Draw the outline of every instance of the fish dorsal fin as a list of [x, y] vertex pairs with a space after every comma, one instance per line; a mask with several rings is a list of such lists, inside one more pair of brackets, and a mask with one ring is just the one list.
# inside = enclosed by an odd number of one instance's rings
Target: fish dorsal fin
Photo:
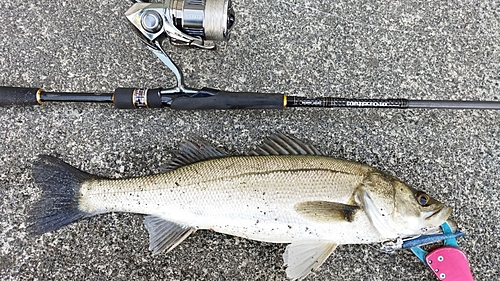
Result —
[[295, 205], [296, 212], [302, 215], [307, 218], [317, 221], [326, 222], [345, 221], [352, 222], [356, 213], [360, 208], [358, 206], [326, 201], [305, 201], [307, 202], [302, 202]]
[[287, 246], [283, 256], [284, 261], [287, 266], [286, 273], [288, 278], [295, 280], [299, 280], [305, 277], [309, 273], [319, 267], [330, 255], [338, 245], [332, 243], [317, 241], [298, 241], [292, 243]]
[[173, 159], [167, 168], [168, 170], [172, 170], [186, 165], [210, 159], [219, 158], [227, 156], [227, 153], [220, 150], [209, 144], [205, 141], [201, 139], [196, 139], [198, 140], [184, 142], [180, 148], [178, 153]]
[[145, 216], [144, 221], [145, 226], [149, 233], [150, 239], [150, 244], [149, 248], [153, 253], [154, 256], [164, 251], [168, 252], [172, 250], [184, 240], [191, 234], [197, 230], [192, 227], [175, 223], [154, 216], [148, 215], [150, 216]]
[[262, 155], [321, 155], [325, 155], [314, 147], [303, 142], [293, 137], [282, 134], [277, 134], [270, 137], [261, 145], [249, 153], [249, 155], [255, 155], [253, 156]]

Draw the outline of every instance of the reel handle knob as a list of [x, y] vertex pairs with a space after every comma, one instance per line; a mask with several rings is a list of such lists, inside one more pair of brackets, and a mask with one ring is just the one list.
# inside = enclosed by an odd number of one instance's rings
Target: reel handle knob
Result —
[[0, 86], [0, 107], [13, 106], [17, 106], [38, 105], [43, 103], [40, 99], [40, 95], [43, 89], [37, 88], [11, 87]]

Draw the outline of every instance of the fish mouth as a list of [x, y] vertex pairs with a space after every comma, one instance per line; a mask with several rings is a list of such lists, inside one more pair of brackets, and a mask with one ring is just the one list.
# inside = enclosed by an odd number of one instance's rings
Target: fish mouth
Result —
[[424, 215], [424, 219], [428, 221], [435, 220], [444, 222], [445, 221], [446, 221], [451, 214], [452, 210], [452, 208], [447, 206], [443, 206], [443, 207], [439, 209], [434, 211], [426, 212]]
[[[440, 226], [436, 226], [428, 228], [423, 229], [423, 232], [420, 234], [423, 235], [429, 235], [442, 234], [443, 232], [441, 225]], [[446, 222], [448, 224], [454, 234], [457, 230], [458, 232], [458, 227], [457, 223], [453, 220], [451, 219], [447, 219]]]

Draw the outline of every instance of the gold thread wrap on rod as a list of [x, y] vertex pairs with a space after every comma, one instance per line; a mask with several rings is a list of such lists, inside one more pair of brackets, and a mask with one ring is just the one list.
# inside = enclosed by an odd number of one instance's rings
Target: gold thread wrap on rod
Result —
[[40, 88], [37, 92], [36, 94], [36, 98], [37, 102], [41, 105], [44, 103], [41, 98], [41, 94], [43, 91], [44, 90]]

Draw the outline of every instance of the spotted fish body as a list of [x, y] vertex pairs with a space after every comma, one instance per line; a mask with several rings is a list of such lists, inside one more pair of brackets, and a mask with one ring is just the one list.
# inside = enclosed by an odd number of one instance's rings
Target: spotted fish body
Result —
[[81, 209], [88, 213], [115, 212], [126, 212], [150, 214], [172, 222], [193, 226], [198, 229], [211, 229], [220, 232], [266, 242], [287, 243], [303, 239], [320, 240], [333, 240], [340, 244], [355, 243], [371, 243], [396, 237], [380, 237], [363, 212], [359, 212], [350, 222], [343, 219], [334, 224], [327, 223], [323, 220], [315, 221], [297, 212], [295, 206], [301, 202], [314, 201], [326, 201], [347, 204], [352, 200], [353, 193], [363, 181], [366, 173], [371, 169], [362, 165], [327, 157], [301, 156], [283, 156], [228, 157], [205, 161], [176, 169], [168, 173], [135, 179], [113, 180], [97, 180], [84, 184], [81, 189], [82, 196], [80, 200]]
[[[452, 209], [426, 196], [423, 203], [421, 193], [409, 187], [395, 178], [384, 174], [374, 168], [350, 161], [323, 156], [315, 149], [293, 138], [282, 135], [277, 135], [268, 140], [265, 144], [254, 151], [252, 156], [229, 156], [206, 144], [191, 142], [185, 144], [180, 155], [175, 159], [168, 172], [144, 177], [115, 180], [95, 177], [80, 171], [52, 157], [43, 156], [34, 171], [35, 178], [46, 192], [35, 211], [33, 228], [35, 232], [42, 233], [53, 230], [78, 219], [108, 212], [126, 212], [146, 214], [145, 224], [150, 234], [150, 248], [155, 253], [170, 251], [193, 232], [199, 229], [210, 229], [223, 233], [255, 240], [279, 243], [291, 243], [284, 254], [288, 277], [292, 279], [301, 278], [321, 264], [339, 244], [376, 243], [420, 234], [424, 229], [438, 226], [446, 220]], [[66, 188], [67, 196], [58, 199], [58, 207], [67, 205], [66, 213], [47, 204], [60, 194], [52, 191]], [[49, 178], [42, 175], [48, 170], [54, 172]]]

